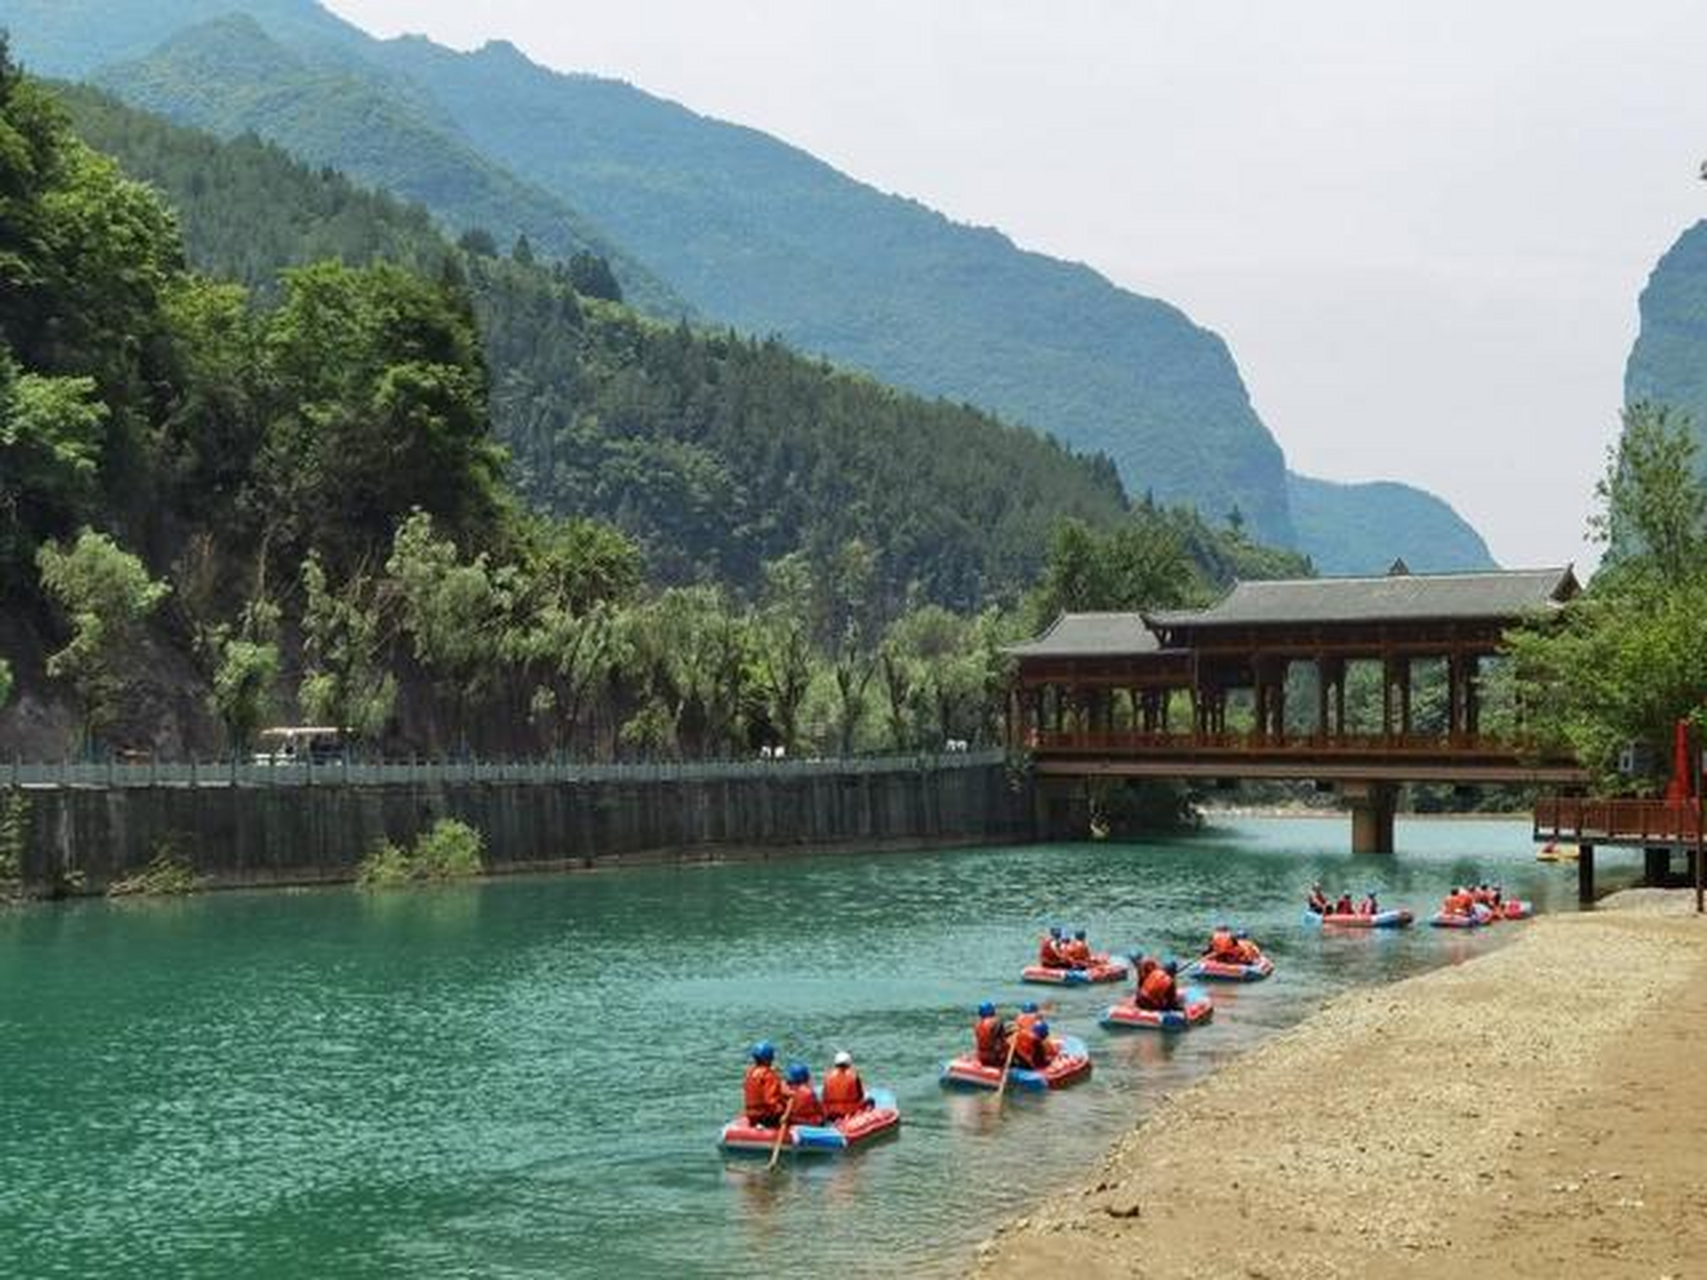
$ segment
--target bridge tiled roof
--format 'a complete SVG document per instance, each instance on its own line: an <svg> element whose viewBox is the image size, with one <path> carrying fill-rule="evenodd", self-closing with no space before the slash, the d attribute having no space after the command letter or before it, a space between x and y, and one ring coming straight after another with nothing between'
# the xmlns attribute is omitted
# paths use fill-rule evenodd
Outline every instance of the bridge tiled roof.
<svg viewBox="0 0 1707 1280"><path fill-rule="evenodd" d="M1032 640L1008 647L1005 652L1020 657L1078 657L1123 656L1156 652L1160 647L1157 639L1140 614L1133 612L1062 613L1042 635Z"/></svg>
<svg viewBox="0 0 1707 1280"><path fill-rule="evenodd" d="M1216 604L1202 611L1167 611L1146 615L1147 624L1156 629L1424 621L1513 621L1530 614L1553 610L1577 593L1578 587L1571 567L1416 575L1400 571L1388 575L1240 582Z"/></svg>

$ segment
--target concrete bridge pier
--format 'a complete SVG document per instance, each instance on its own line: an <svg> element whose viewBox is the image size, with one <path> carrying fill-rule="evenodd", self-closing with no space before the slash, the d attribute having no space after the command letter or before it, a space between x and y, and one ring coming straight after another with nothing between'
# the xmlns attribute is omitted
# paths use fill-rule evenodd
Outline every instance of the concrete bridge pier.
<svg viewBox="0 0 1707 1280"><path fill-rule="evenodd" d="M1349 782L1342 785L1342 795L1350 806L1352 821L1352 850L1354 854L1391 854L1395 849L1394 831L1398 789L1394 783L1373 782Z"/></svg>

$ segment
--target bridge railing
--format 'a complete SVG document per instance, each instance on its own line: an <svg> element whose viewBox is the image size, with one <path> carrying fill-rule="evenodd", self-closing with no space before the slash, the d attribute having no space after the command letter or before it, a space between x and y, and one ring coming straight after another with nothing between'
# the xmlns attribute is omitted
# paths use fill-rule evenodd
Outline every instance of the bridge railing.
<svg viewBox="0 0 1707 1280"><path fill-rule="evenodd" d="M0 785L14 788L261 787L438 785L452 783L552 784L606 782L703 781L764 777L775 778L873 774L989 766L1006 760L1001 749L930 754L845 757L603 763L553 760L461 761L415 760L369 761L342 759L322 763L274 764L245 761L134 761L29 763L18 760L0 766Z"/></svg>
<svg viewBox="0 0 1707 1280"><path fill-rule="evenodd" d="M1536 803L1534 830L1537 841L1550 840L1583 843L1659 844L1696 841L1700 830L1700 810L1696 800L1677 802L1647 799L1598 799L1575 797L1545 797Z"/></svg>
<svg viewBox="0 0 1707 1280"><path fill-rule="evenodd" d="M1300 756L1479 757L1510 759L1526 755L1528 748L1520 741L1493 735L1471 734L1288 734L1283 736L1235 733L1148 733L1137 731L1096 732L1092 731L1035 731L1030 744L1037 753L1104 753L1118 755L1173 756L1197 755L1224 756L1291 754Z"/></svg>

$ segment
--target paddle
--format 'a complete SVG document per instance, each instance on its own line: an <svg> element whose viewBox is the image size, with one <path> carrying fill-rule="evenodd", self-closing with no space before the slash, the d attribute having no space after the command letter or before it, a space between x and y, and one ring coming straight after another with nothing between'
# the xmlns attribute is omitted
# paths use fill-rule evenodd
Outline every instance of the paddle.
<svg viewBox="0 0 1707 1280"><path fill-rule="evenodd" d="M794 1110L798 1095L791 1095L783 1113L771 1151L767 1170L774 1169L778 1161L781 1149L788 1130L788 1123Z"/></svg>
<svg viewBox="0 0 1707 1280"><path fill-rule="evenodd" d="M996 1096L997 1104L1001 1103L1007 1087L1011 1072L1011 1065L1017 1049L1018 1031L1016 1030L1010 1037L1010 1041L1002 1071L1002 1077L999 1084Z"/></svg>

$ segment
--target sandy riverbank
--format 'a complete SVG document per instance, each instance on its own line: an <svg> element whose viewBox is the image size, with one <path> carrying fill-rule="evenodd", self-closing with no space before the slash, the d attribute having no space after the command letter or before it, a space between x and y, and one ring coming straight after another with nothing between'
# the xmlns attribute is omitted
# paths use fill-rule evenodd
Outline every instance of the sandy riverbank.
<svg viewBox="0 0 1707 1280"><path fill-rule="evenodd" d="M1002 1229L978 1254L980 1276L1174 1277L1421 1276L1645 1277L1699 1275L1707 1265L1707 1061L1707 924L1691 916L1691 894L1636 890L1608 900L1596 913L1529 922L1513 944L1459 966L1339 998L1314 1017L1178 1096L1120 1142L1087 1184ZM1580 984L1591 973L1593 994L1615 998L1585 1005Z"/></svg>

